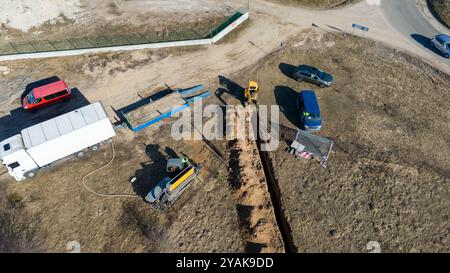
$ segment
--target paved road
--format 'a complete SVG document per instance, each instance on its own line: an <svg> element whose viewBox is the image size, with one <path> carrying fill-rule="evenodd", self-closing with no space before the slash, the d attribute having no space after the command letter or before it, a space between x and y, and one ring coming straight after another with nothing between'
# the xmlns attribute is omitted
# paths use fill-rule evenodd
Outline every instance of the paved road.
<svg viewBox="0 0 450 273"><path fill-rule="evenodd" d="M393 26L396 30L414 43L418 44L420 46L435 59L444 64L450 67L450 60L446 59L429 46L430 39L439 32L423 15L418 8L415 0L383 0L381 6L381 10L384 16L391 26Z"/></svg>

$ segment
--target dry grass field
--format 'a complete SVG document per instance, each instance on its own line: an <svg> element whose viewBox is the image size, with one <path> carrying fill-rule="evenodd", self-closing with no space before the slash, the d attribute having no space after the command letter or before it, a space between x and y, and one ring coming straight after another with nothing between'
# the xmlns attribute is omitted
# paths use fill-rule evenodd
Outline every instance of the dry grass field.
<svg viewBox="0 0 450 273"><path fill-rule="evenodd" d="M310 39L300 38L279 51L267 57L257 65L236 74L238 84L243 85L249 79L258 80L261 89L260 104L279 104L282 112L281 123L288 127L295 128L299 121L295 101L301 89L313 89L317 93L323 117L323 129L320 134L336 141L328 166L325 170L315 161L296 160L284 150L293 138L292 133L284 138L279 149L271 154L273 167L282 193L282 201L291 227L295 245L300 252L365 252L368 241L379 241L383 252L449 252L448 215L449 201L450 153L449 98L450 77L419 60L378 43L351 36L324 35L312 32L306 34ZM323 89L304 83L298 83L289 77L290 71L299 64L311 64L332 73L336 80L334 87Z"/></svg>
<svg viewBox="0 0 450 273"><path fill-rule="evenodd" d="M291 130L284 130L279 149L269 154L273 171L281 192L282 206L290 227L293 243L299 252L367 252L367 242L378 241L383 252L449 252L450 142L450 76L412 56L374 41L317 28L299 27L276 20L267 12L254 17L241 29L215 46L91 54L70 57L3 62L0 67L0 136L14 131L26 121L32 123L46 115L40 112L28 119L14 117L24 117L20 109L20 97L27 84L56 74L78 90L79 98L91 102L101 100L113 122L117 118L114 111L165 85L182 88L202 84L216 95L205 100L205 104L240 104L231 94L215 92L223 89L218 80L219 75L225 76L243 88L250 80L256 80L261 88L259 104L280 105L282 125L295 129L299 124L295 101L301 89L314 89L317 93L323 117L323 129L320 134L334 140L335 144L327 169L323 169L317 162L294 159L284 150L292 139ZM234 252L283 251L272 212L273 200L266 189L264 174L254 143L214 141L215 146L226 160L221 160L212 154L202 141L176 141L169 136L174 118L170 118L137 134L122 128L114 139L115 159L111 165L85 180L89 186L101 193L123 193L141 196L126 198L105 198L94 195L83 187L81 180L84 175L109 161L112 155L111 145L105 145L97 152L89 153L84 160L71 159L39 174L34 180L17 183L0 169L0 252L67 252L67 242L78 241L82 252ZM156 211L141 199L153 184L163 178L166 160L176 155L187 156L203 166L200 180L194 182L167 213ZM324 89L294 81L289 75L298 64L311 64L332 73L336 81L332 87ZM42 38L53 33L57 36L73 26L70 19L48 27L36 36ZM350 1L294 1L315 8L333 8ZM106 18L126 18L125 6L108 6ZM58 104L49 110L54 115L66 109ZM25 32L7 33L11 39L22 38ZM207 12L206 19L215 17L221 10ZM183 14L171 9L174 20ZM128 182L134 175L139 179L133 183ZM144 17L138 15L135 28Z"/></svg>
<svg viewBox="0 0 450 273"><path fill-rule="evenodd" d="M449 28L450 28L450 1L444 0L427 0L428 4L432 11L435 16L445 25Z"/></svg>

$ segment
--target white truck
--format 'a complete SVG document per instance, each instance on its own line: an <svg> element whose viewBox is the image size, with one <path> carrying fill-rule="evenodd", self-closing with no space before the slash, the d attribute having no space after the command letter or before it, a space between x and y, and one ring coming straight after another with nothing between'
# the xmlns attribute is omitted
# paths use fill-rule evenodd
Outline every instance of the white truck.
<svg viewBox="0 0 450 273"><path fill-rule="evenodd" d="M109 119L101 102L96 102L41 123L32 126L21 131L21 134L16 135L0 142L0 161L8 168L8 173L18 181L35 177L38 170L49 166L53 163L69 156L74 155L80 157L84 156L86 149L98 150L100 143L110 139L115 136L115 131Z"/></svg>

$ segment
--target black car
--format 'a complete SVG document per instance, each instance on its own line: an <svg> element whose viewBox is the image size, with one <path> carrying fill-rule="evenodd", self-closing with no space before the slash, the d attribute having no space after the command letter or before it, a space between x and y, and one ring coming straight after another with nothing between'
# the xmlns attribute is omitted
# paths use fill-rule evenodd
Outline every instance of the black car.
<svg viewBox="0 0 450 273"><path fill-rule="evenodd" d="M303 81L314 84L321 87L328 87L332 85L333 81L333 77L332 75L312 66L305 65L301 65L294 71L293 76L293 78L298 81Z"/></svg>

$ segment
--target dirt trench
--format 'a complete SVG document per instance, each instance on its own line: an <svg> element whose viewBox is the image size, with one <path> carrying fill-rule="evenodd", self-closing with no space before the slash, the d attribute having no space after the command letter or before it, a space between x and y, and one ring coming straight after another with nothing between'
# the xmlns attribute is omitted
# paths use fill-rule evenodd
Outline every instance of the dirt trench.
<svg viewBox="0 0 450 273"><path fill-rule="evenodd" d="M268 183L266 177L256 141L246 138L245 140L241 139L237 139L233 140L228 143L229 149L228 168L230 174L228 180L233 191L233 196L236 201L236 208L238 213L241 229L241 235L245 244L245 251L249 253L281 253L285 252L284 240L279 228L273 205Z"/></svg>

